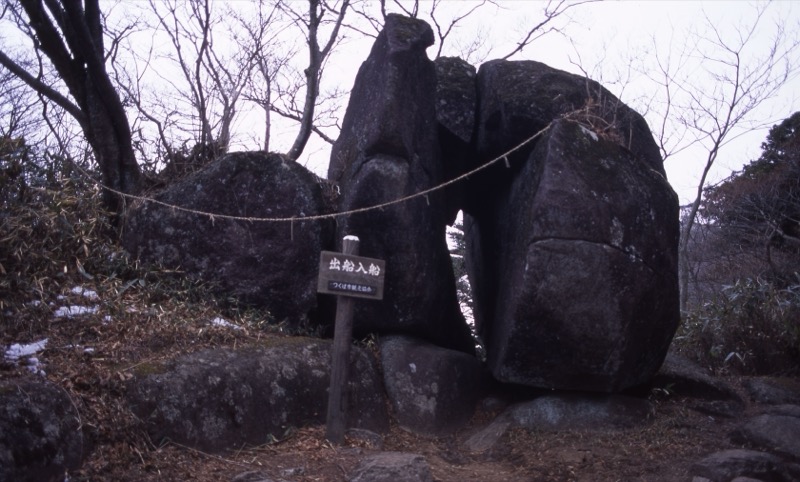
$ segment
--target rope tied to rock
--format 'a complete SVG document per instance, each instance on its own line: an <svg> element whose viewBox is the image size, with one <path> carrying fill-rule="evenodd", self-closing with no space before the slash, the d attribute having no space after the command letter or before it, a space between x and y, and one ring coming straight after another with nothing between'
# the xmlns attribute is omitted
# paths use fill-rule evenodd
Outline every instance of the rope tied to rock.
<svg viewBox="0 0 800 482"><path fill-rule="evenodd" d="M510 168L507 156L519 150L539 137L549 129L555 120L537 132L512 148L487 162L461 175L432 187L400 198L375 205L354 209L342 212L319 215L286 217L253 217L222 214L198 210L164 202L151 197L125 193L110 187L95 179L89 173L79 166L74 165L80 172L101 188L127 199L164 206L172 211L177 211L207 217L213 222L217 219L251 222L270 222L279 223L286 222L291 223L292 227L294 222L326 220L383 209L421 197L426 197L430 194L446 188L463 180L502 161Z"/></svg>

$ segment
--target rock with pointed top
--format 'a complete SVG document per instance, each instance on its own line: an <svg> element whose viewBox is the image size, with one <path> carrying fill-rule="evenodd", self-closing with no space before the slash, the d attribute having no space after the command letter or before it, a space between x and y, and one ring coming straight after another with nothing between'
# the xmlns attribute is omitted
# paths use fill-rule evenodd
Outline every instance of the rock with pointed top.
<svg viewBox="0 0 800 482"><path fill-rule="evenodd" d="M424 21L390 14L368 57L359 70L344 120L341 134L332 150L328 178L341 187L340 212L388 203L435 186L445 178L438 141L435 104L436 76L433 62L428 59L424 49L433 44L433 31ZM457 302L453 272L445 239L446 203L444 194L439 191L379 209L344 217L338 222L338 236L355 235L360 237L360 255L386 260L384 300L361 303L355 308L354 325L356 332L403 333L424 338L442 346L468 352L474 351L474 344Z"/></svg>

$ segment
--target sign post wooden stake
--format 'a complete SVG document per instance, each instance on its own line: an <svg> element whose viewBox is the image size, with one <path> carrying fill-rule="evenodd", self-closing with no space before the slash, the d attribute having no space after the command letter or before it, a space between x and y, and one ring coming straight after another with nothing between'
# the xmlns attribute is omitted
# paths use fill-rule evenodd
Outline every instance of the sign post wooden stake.
<svg viewBox="0 0 800 482"><path fill-rule="evenodd" d="M347 393L349 354L352 337L354 297L339 295L337 299L334 340L332 354L332 362L328 404L326 438L333 444L341 445L344 441L347 405ZM357 256L359 251L359 238L354 236L344 236L343 241L343 254Z"/></svg>

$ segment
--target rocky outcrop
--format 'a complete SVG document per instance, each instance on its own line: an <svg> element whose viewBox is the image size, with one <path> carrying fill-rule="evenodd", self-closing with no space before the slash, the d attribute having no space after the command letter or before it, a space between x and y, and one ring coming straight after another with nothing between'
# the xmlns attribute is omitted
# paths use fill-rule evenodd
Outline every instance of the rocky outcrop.
<svg viewBox="0 0 800 482"><path fill-rule="evenodd" d="M251 222L244 220L231 220L181 211L157 203L145 203L132 208L125 224L123 243L126 249L143 261L181 270L191 277L212 284L220 293L244 303L267 308L277 321L287 320L291 324L304 324L317 308L316 282L320 250L327 248L332 239L332 228L326 222ZM318 179L302 166L277 154L254 152L229 154L215 161L211 165L171 186L156 196L157 201L193 210L247 218L287 218L317 215L325 211Z"/></svg>
<svg viewBox="0 0 800 482"><path fill-rule="evenodd" d="M488 378L479 360L471 355L438 347L407 336L390 336L380 339L380 349L385 387L396 419L401 426L413 432L434 435L450 433L464 426L472 417L478 400L487 386Z"/></svg>
<svg viewBox="0 0 800 482"><path fill-rule="evenodd" d="M80 416L66 391L50 383L36 380L19 380L11 379L0 381L0 480L29 482L64 481L66 472L80 467L84 454L84 444Z"/></svg>
<svg viewBox="0 0 800 482"><path fill-rule="evenodd" d="M380 207L337 219L335 239L325 222L263 223L202 216L153 203L136 206L127 219L124 245L142 260L180 269L219 288L226 296L268 308L276 319L302 324L318 315L316 287L319 251L335 248L333 240L350 234L360 237L360 255L386 260L384 300L357 303L354 318L356 334L406 334L443 347L473 354L475 345L458 305L452 266L445 239L445 227L460 207L466 211L467 266L473 291L475 319L487 350L490 370L499 381L538 387L613 392L646 382L660 366L678 322L677 250L678 201L665 179L661 158L644 119L595 82L530 61L489 61L478 70L458 58L429 59L425 52L435 38L426 22L391 14L358 73L340 135L333 148L326 186L335 184L341 193L335 208L342 212L376 206ZM276 154L229 154L159 194L158 201L190 209L246 217L272 218L305 217L335 209L324 204L318 180L304 169ZM405 200L498 157L514 147L500 162L469 177L470 181Z"/></svg>
<svg viewBox="0 0 800 482"><path fill-rule="evenodd" d="M666 181L659 152L644 119L595 82L533 62L490 61L476 73L460 59L444 58L431 63L423 53L434 37L425 22L391 15L358 75L340 137L333 150L328 176L342 187L342 210L378 205L421 192L526 142L497 165L472 176L464 191L449 189L449 204L441 192L345 218L339 225L339 235L356 234L362 239L362 254L387 260L386 301L364 304L357 309L356 330L408 334L464 351L471 343L455 309L451 269L442 243L444 223L460 205L466 212L467 263L475 304L475 319L487 350L489 367L497 380L538 387L613 392L647 382L661 365L679 320L677 275L678 199Z"/></svg>
<svg viewBox="0 0 800 482"><path fill-rule="evenodd" d="M486 344L489 365L497 380L547 388L605 391L618 391L647 381L659 369L679 321L677 271L678 205L676 196L661 174L627 149L579 122L559 120L543 135L506 190L498 196L492 210L468 218L466 229L471 283L474 289L476 323Z"/></svg>
<svg viewBox="0 0 800 482"><path fill-rule="evenodd" d="M390 14L368 57L359 70L344 119L341 134L333 148L328 175L341 188L340 211L346 211L393 201L439 184L445 177L438 141L435 103L436 75L433 63L426 56L425 49L433 43L433 32L425 22ZM445 239L446 201L442 192L436 192L412 200L344 218L338 223L338 236L355 235L360 237L360 255L386 260L387 267L383 301L359 303L355 311L355 328L356 332L405 333L431 340L441 346L470 352L474 349L469 330L458 308L453 274Z"/></svg>
<svg viewBox="0 0 800 482"><path fill-rule="evenodd" d="M284 438L292 428L325 423L330 378L331 342L291 339L286 344L268 348L229 350L208 350L186 356L164 365L142 365L127 394L133 411L143 422L154 443L170 440L205 451L219 452ZM351 352L347 426L382 432L388 429L385 397L375 359L365 350L354 348Z"/></svg>

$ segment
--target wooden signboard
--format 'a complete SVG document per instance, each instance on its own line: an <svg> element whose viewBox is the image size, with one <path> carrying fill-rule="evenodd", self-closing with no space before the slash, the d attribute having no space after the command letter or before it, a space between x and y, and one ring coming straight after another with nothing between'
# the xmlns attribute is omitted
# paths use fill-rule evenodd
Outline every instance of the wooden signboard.
<svg viewBox="0 0 800 482"><path fill-rule="evenodd" d="M342 253L324 251L321 253L318 283L318 292L337 295L337 305L332 353L331 373L326 424L326 437L332 444L341 445L344 441L344 435L346 427L348 366L350 346L352 342L353 318L355 298L364 298L376 300L382 300L385 272L385 261L358 256L359 240L357 236L344 236Z"/></svg>
<svg viewBox="0 0 800 482"><path fill-rule="evenodd" d="M385 274L385 261L381 260L328 251L322 251L320 259L318 286L318 292L336 295L379 300L383 299L383 289Z"/></svg>

